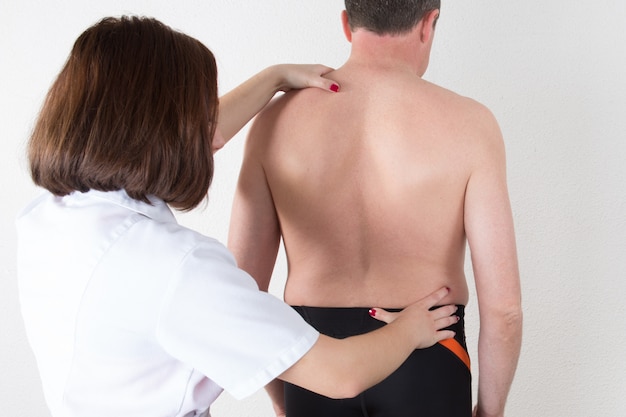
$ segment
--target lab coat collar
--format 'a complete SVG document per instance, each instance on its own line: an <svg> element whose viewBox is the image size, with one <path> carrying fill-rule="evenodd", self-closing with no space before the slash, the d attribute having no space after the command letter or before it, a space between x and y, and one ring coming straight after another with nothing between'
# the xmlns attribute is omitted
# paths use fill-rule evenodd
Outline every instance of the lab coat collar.
<svg viewBox="0 0 626 417"><path fill-rule="evenodd" d="M127 194L125 190L121 190L105 192L96 190L91 190L85 193L81 193L75 192L77 199L88 198L94 198L104 200L146 216L156 221L168 223L176 223L176 220L169 206L162 200L154 196L148 196L151 204L146 203L132 198Z"/></svg>

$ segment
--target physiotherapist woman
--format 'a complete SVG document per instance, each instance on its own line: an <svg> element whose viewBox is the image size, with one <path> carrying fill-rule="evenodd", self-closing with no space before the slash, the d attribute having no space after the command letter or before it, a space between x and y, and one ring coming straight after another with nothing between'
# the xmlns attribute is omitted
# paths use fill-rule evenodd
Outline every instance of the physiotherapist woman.
<svg viewBox="0 0 626 417"><path fill-rule="evenodd" d="M448 291L443 288L396 315L382 310L375 316L390 324L370 334L339 340L320 335L279 299L259 291L254 280L237 267L232 255L220 242L177 224L170 208L190 211L205 199L214 173L213 152L224 144L267 103L277 91L312 86L336 91L337 86L320 76L330 70L321 66L275 66L264 70L218 101L216 64L212 53L199 42L149 17L106 18L85 31L76 41L65 65L51 87L30 138L28 156L32 180L46 191L18 216L18 270L21 305L28 338L36 357L47 402L54 417L151 417L208 416L210 405L224 388L239 399L253 393L277 377L330 397L351 397L387 376L416 348L424 348L453 335L444 329L455 321L453 305L430 311Z"/></svg>

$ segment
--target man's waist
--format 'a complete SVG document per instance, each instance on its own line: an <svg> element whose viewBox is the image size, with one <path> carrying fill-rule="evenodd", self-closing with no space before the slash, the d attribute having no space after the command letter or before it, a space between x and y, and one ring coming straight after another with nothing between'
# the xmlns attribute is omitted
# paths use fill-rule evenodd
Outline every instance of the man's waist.
<svg viewBox="0 0 626 417"><path fill-rule="evenodd" d="M304 319L308 323L322 333L329 336L337 338L343 338L369 332L377 329L385 325L385 323L376 319L371 317L369 313L370 307L322 307L300 306L292 306ZM465 345L464 325L464 305L457 305L458 309L455 313L460 319L458 322L448 328L456 333L456 339L462 342L463 346ZM402 311L402 308L385 308L389 311L396 312Z"/></svg>

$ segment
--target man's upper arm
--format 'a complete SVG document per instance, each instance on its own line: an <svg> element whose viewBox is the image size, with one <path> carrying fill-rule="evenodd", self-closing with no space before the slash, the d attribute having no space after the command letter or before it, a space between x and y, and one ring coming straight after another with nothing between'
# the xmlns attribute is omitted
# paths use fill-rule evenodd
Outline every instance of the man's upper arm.
<svg viewBox="0 0 626 417"><path fill-rule="evenodd" d="M250 130L247 141L242 165L234 199L231 217L228 246L235 256L238 266L254 277L261 290L267 290L275 262L280 241L280 230L276 212L262 163L263 152L269 138L265 137L263 132L268 130L258 128L258 118Z"/></svg>
<svg viewBox="0 0 626 417"><path fill-rule="evenodd" d="M481 314L490 311L506 313L511 309L519 309L520 297L520 289L517 257L513 222L507 187L505 154L503 139L496 121L490 113L486 111L481 116L481 136L478 140L473 169L467 185L465 201L465 227L471 254Z"/></svg>

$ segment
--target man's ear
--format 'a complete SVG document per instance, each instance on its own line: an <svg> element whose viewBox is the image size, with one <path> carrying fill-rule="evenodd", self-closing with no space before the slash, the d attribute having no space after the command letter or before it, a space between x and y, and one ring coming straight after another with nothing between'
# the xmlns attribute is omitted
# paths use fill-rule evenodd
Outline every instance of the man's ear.
<svg viewBox="0 0 626 417"><path fill-rule="evenodd" d="M436 9L429 12L422 18L422 22L421 31L420 35L422 42L426 43L427 42L431 42L434 35L435 27L439 16L440 10Z"/></svg>
<svg viewBox="0 0 626 417"><path fill-rule="evenodd" d="M343 10L341 14L342 26L343 31L345 36L349 43L352 39L352 32L349 24L347 12L346 10Z"/></svg>

